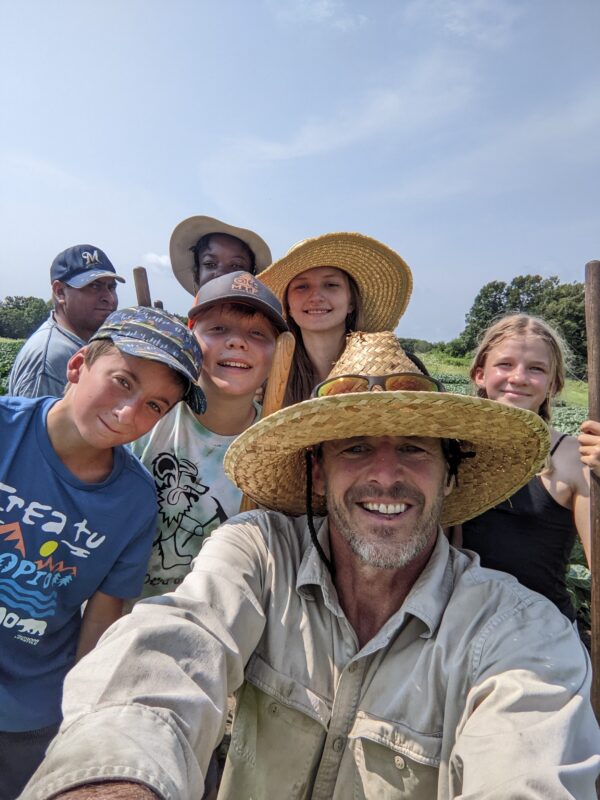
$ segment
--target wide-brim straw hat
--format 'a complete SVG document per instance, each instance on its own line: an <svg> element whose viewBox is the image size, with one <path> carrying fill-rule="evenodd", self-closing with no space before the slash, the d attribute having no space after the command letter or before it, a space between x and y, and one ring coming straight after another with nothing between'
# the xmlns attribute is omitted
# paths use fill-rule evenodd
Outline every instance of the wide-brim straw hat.
<svg viewBox="0 0 600 800"><path fill-rule="evenodd" d="M403 315L411 295L413 282L411 270L399 254L382 243L368 236L353 231L327 234L303 240L292 247L284 257L275 262L261 274L261 279L280 299L285 310L285 293L290 282L295 276L309 269L319 267L335 267L348 273L356 282L361 297L364 316L363 330L369 332L394 329Z"/></svg>
<svg viewBox="0 0 600 800"><path fill-rule="evenodd" d="M511 496L542 468L549 448L549 430L539 416L531 412L476 397L433 391L372 391L314 398L285 408L263 419L242 433L229 447L224 462L225 473L247 495L259 505L293 515L306 514L306 487L305 454L307 448L326 441L362 436L420 436L459 440L463 452L474 452L474 456L461 460L458 470L458 481L450 495L444 499L440 523L445 526L459 523L476 516ZM397 339L390 333L365 334L358 333L349 335L346 349L331 374L383 375L401 371L418 371L413 365L409 366ZM314 493L313 506L316 513L326 514L325 497Z"/></svg>
<svg viewBox="0 0 600 800"><path fill-rule="evenodd" d="M272 263L271 252L266 242L256 233L248 229L233 226L212 217L198 215L187 218L177 225L172 233L170 241L170 257L172 269L176 278L180 283L190 294L194 295L196 290L194 283L194 256L191 249L201 237L207 234L225 234L236 237L245 243L254 253L256 266L255 273L259 273Z"/></svg>

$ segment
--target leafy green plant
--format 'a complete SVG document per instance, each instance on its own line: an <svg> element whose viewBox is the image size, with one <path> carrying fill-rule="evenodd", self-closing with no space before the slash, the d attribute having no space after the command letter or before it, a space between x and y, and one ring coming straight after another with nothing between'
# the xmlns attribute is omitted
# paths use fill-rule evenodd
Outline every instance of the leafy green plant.
<svg viewBox="0 0 600 800"><path fill-rule="evenodd" d="M0 394L6 394L8 376L16 356L25 341L21 339L8 339L0 338Z"/></svg>

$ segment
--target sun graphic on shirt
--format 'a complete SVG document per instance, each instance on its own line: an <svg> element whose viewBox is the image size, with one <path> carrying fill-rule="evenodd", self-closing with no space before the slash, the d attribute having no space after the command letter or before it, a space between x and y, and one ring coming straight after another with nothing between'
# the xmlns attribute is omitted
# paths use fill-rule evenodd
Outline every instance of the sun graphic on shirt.
<svg viewBox="0 0 600 800"><path fill-rule="evenodd" d="M51 555L58 547L58 542L54 541L47 541L40 546L39 552L42 557L47 557Z"/></svg>

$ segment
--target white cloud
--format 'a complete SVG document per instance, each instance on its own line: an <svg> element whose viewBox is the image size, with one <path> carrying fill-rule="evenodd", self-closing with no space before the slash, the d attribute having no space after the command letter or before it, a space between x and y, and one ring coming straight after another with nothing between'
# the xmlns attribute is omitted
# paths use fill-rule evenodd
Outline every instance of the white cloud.
<svg viewBox="0 0 600 800"><path fill-rule="evenodd" d="M503 48L510 40L515 24L524 12L522 1L510 0L412 0L405 8L405 18L409 20L423 19L428 21L433 20L447 32L455 36L473 41L482 46L492 49Z"/></svg>
<svg viewBox="0 0 600 800"><path fill-rule="evenodd" d="M352 98L339 104L328 117L311 117L292 126L294 131L288 138L274 139L251 137L232 139L224 143L220 151L209 155L202 163L202 172L237 170L270 162L306 158L325 154L392 133L398 140L411 138L415 133L436 121L455 113L466 105L472 93L471 79L455 60L447 60L444 53L435 53L416 64L401 86L374 90L359 98Z"/></svg>
<svg viewBox="0 0 600 800"><path fill-rule="evenodd" d="M284 0L273 0L269 4L278 19L284 22L295 24L302 23L323 24L343 32L357 29L367 22L366 15L349 11L344 0Z"/></svg>
<svg viewBox="0 0 600 800"><path fill-rule="evenodd" d="M142 265L147 268L152 272L156 274L162 273L171 269L171 264L169 255L162 255L150 252L144 254L142 257Z"/></svg>

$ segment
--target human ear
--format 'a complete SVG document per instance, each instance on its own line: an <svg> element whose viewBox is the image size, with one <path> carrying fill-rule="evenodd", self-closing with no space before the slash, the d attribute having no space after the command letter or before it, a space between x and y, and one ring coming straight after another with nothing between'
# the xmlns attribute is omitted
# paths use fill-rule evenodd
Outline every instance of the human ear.
<svg viewBox="0 0 600 800"><path fill-rule="evenodd" d="M85 355L87 347L82 348L69 359L67 366L66 375L69 382L73 384L78 383L85 363Z"/></svg>
<svg viewBox="0 0 600 800"><path fill-rule="evenodd" d="M473 379L475 383L478 388L485 389L485 374L484 367L476 367L473 374Z"/></svg>
<svg viewBox="0 0 600 800"><path fill-rule="evenodd" d="M59 302L64 302L65 296L65 284L58 280L54 280L51 286L53 297Z"/></svg>
<svg viewBox="0 0 600 800"><path fill-rule="evenodd" d="M456 484L455 475L450 475L445 481L443 489L444 497L448 497L454 489Z"/></svg>

